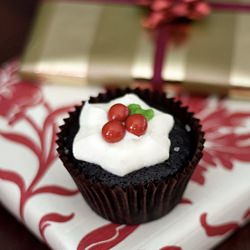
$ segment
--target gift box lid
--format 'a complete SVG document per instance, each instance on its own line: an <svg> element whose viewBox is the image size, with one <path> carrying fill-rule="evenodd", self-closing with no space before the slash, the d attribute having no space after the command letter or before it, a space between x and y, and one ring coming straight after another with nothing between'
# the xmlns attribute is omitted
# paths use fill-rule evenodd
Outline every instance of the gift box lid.
<svg viewBox="0 0 250 250"><path fill-rule="evenodd" d="M128 84L134 79L152 80L154 72L155 50L157 46L154 31L149 31L142 27L141 22L145 13L144 8L128 4L107 4L101 3L53 1L54 2L43 2L40 6L31 36L22 60L20 72L25 79L45 80L50 83L83 84L117 84L121 85ZM169 25L171 31L168 40L167 49L164 53L164 59L162 73L163 80L169 83L182 83L185 88L193 91L226 93L234 89L240 95L249 89L250 83L249 69L250 61L248 51L248 47L250 43L249 29L250 15L247 11L241 11L231 8L213 9L212 14L203 20L189 24Z"/></svg>

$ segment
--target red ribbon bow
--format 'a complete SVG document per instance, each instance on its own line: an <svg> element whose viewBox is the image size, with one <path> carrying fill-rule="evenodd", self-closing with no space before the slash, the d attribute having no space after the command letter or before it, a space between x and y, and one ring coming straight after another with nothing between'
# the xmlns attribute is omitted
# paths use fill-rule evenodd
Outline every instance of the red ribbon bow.
<svg viewBox="0 0 250 250"><path fill-rule="evenodd" d="M145 27L153 29L161 25L162 24L169 23L177 19L184 18L191 20L198 20L210 14L211 10L210 6L206 0L139 0L139 4L140 4L146 7L150 10L149 16L145 19L144 24Z"/></svg>

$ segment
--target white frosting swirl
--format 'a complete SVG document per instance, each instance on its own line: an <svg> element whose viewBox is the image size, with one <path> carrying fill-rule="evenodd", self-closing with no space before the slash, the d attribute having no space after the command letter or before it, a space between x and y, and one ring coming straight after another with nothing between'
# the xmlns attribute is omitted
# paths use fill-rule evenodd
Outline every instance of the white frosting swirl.
<svg viewBox="0 0 250 250"><path fill-rule="evenodd" d="M92 104L86 102L81 112L79 120L80 126L79 130L74 139L73 146L73 154L76 159L85 161L97 164L110 173L120 176L124 176L129 173L164 161L169 158L170 145L169 134L174 124L173 116L162 112L151 107L144 102L137 96L133 94L126 94L125 96L113 100L108 103ZM127 105L134 103L139 104L144 109L152 108L154 111L154 117L148 122L148 126L145 134L139 137L126 131L124 138L120 141L115 143L107 143L102 137L101 131L104 124L108 121L107 114L110 107L116 103L120 103Z"/></svg>

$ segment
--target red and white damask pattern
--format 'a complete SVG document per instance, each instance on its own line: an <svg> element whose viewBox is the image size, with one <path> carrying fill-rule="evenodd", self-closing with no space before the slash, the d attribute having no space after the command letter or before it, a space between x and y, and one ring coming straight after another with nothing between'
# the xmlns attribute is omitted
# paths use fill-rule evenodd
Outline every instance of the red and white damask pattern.
<svg viewBox="0 0 250 250"><path fill-rule="evenodd" d="M76 187L58 159L55 148L55 141L58 124L70 109L82 99L99 91L91 87L78 89L66 87L41 86L21 81L17 76L18 62L12 62L0 69L0 200L38 236L54 249L63 249L92 250L113 248L118 249L162 249L167 250L191 249L196 243L196 249L211 247L237 228L249 218L250 210L249 198L250 194L250 153L250 120L249 103L224 100L209 97L205 98L184 95L179 98L201 119L206 135L206 142L204 156L196 170L188 187L181 204L171 213L160 220L142 225L129 226L113 224L99 217L91 211L82 199Z"/></svg>

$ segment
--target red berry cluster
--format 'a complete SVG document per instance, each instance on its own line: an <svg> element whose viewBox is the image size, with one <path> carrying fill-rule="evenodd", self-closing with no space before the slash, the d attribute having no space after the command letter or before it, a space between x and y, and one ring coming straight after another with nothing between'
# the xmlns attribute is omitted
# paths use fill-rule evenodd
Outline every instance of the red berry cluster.
<svg viewBox="0 0 250 250"><path fill-rule="evenodd" d="M140 136L144 134L147 128L147 121L145 117L143 115L139 114L134 114L130 115L128 107L122 104L118 103L119 104L115 104L109 109L108 114L108 119L109 121L103 126L102 131L102 135L105 140L110 143L114 143L119 141L122 140L125 135L126 131L126 130L138 136Z"/></svg>

